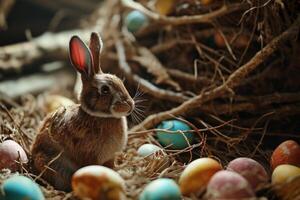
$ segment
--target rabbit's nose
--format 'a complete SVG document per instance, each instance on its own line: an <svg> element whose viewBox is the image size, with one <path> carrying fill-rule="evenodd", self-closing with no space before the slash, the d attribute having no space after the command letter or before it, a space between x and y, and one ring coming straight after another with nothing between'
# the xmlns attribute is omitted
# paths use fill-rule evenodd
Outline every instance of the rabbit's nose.
<svg viewBox="0 0 300 200"><path fill-rule="evenodd" d="M127 99L126 102L131 108L132 109L128 112L130 113L134 110L135 106L135 102L131 99Z"/></svg>
<svg viewBox="0 0 300 200"><path fill-rule="evenodd" d="M132 112L134 108L134 104L133 101L129 100L124 100L126 101L118 101L114 104L113 109L116 111L114 112L123 113L130 113Z"/></svg>

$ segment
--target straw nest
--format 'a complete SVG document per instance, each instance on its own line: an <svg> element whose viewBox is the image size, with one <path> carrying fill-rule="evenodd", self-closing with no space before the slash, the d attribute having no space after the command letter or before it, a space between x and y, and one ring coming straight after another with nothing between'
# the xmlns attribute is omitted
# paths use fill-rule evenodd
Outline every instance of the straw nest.
<svg viewBox="0 0 300 200"><path fill-rule="evenodd" d="M126 181L126 194L129 199L136 199L147 183L159 177L169 177L177 180L185 165L196 157L209 156L218 159L224 166L234 158L242 156L251 157L261 162L270 173L269 161L271 152L279 142L288 139L299 140L300 93L299 68L299 33L300 21L299 12L300 6L298 1L255 1L216 1L208 5L203 5L198 0L176 0L168 16L159 14L151 1L111 0L103 3L102 11L84 22L83 27L91 27L96 18L101 20L99 27L105 46L102 56L102 68L125 78L126 85L133 96L138 90L137 105L140 110L130 121L129 141L126 150L116 156L116 170ZM17 100L6 98L1 100L0 126L1 140L12 138L23 146L29 156L29 148L35 136L38 125L46 114L40 104L41 96L26 95ZM164 170L160 169L161 164L160 155L156 155L157 159L143 159L137 155L137 148L145 143L158 144L154 136L156 125L162 121L171 118L180 118L186 120L193 128L198 137L197 143L181 151L165 150L172 165ZM124 18L129 11L134 9L141 11L149 18L149 24L134 34L130 33L124 25ZM43 186L43 191L48 199L72 199L74 195L55 190L38 176L31 173L31 164L22 167L19 172L38 180ZM269 184L257 192L259 197L275 198L270 186ZM1 182L13 174L4 169L1 174ZM282 191L289 189L288 193L292 192L292 187L284 187ZM199 199L200 197L193 196L185 199ZM299 197L290 195L287 199L294 199ZM75 98L71 93L70 98ZM61 91L62 95L67 91Z"/></svg>

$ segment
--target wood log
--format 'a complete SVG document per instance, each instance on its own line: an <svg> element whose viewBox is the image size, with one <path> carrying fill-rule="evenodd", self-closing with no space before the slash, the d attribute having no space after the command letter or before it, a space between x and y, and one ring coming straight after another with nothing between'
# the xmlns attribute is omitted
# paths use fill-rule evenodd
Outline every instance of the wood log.
<svg viewBox="0 0 300 200"><path fill-rule="evenodd" d="M23 95L29 94L37 94L44 91L52 89L52 90L57 89L67 88L68 86L73 85L75 77L70 71L64 67L64 63L60 62L56 62L47 64L42 67L47 68L51 68L55 64L58 69L51 71L42 72L31 75L26 76L22 76L18 78L12 79L5 81L0 82L0 92L1 96L6 96L12 98L17 98Z"/></svg>

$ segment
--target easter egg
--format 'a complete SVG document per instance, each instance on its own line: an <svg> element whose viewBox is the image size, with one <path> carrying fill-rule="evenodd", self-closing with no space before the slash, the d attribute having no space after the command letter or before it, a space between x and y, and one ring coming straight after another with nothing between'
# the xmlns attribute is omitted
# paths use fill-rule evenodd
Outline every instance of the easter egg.
<svg viewBox="0 0 300 200"><path fill-rule="evenodd" d="M274 151L271 157L271 166L273 170L279 165L283 164L287 164L294 165L298 167L300 167L300 147L298 143L292 140L287 140L279 145Z"/></svg>
<svg viewBox="0 0 300 200"><path fill-rule="evenodd" d="M202 5L208 5L212 4L214 0L199 0Z"/></svg>
<svg viewBox="0 0 300 200"><path fill-rule="evenodd" d="M155 180L148 184L140 195L139 200L179 200L181 199L181 195L180 190L178 186L172 179L165 178L162 178Z"/></svg>
<svg viewBox="0 0 300 200"><path fill-rule="evenodd" d="M19 161L23 163L27 163L28 161L27 155L26 154L24 150L19 144L12 140L5 140L4 142L0 144L0 169L7 168L13 171L17 170L18 168L18 164L17 162Z"/></svg>
<svg viewBox="0 0 300 200"><path fill-rule="evenodd" d="M92 166L87 166L80 169L75 172L72 177L72 188L75 194L79 197L83 199L100 200L98 199L115 200L121 200L125 198L124 194L125 188L125 182L118 173L106 167L97 165L90 165Z"/></svg>
<svg viewBox="0 0 300 200"><path fill-rule="evenodd" d="M214 174L209 182L207 186L207 191L206 195L208 199L212 200L229 199L236 200L246 198L244 199L250 198L254 198L255 194L251 186L245 178L237 173L232 171L223 170Z"/></svg>
<svg viewBox="0 0 300 200"><path fill-rule="evenodd" d="M148 23L148 17L143 14L142 12L136 10L129 12L125 19L125 24L127 28L130 32L134 33L141 29L142 27L147 25Z"/></svg>
<svg viewBox="0 0 300 200"><path fill-rule="evenodd" d="M150 174L160 172L169 167L170 166L170 162L168 157L166 153L163 150L163 149L155 145L151 144L144 144L139 148L137 153L144 158L146 162L146 166L145 171Z"/></svg>
<svg viewBox="0 0 300 200"><path fill-rule="evenodd" d="M214 40L215 44L219 47L223 47L222 48L226 47L225 41L221 35L220 33L216 32L214 35Z"/></svg>
<svg viewBox="0 0 300 200"><path fill-rule="evenodd" d="M182 194L187 195L191 193L199 192L200 191L206 187L211 177L218 171L222 169L222 167L219 162L211 158L200 158L191 162L184 170L181 175L179 179L179 183Z"/></svg>
<svg viewBox="0 0 300 200"><path fill-rule="evenodd" d="M243 176L250 184L254 190L258 188L262 185L268 182L268 175L266 171L262 165L256 161L252 159L244 157L240 157L242 158L237 158L233 160L228 164L227 169L227 170L234 171Z"/></svg>
<svg viewBox="0 0 300 200"><path fill-rule="evenodd" d="M141 157L146 157L158 151L162 151L163 153L163 150L159 147L157 145L149 144L144 144L140 147L139 147L138 151L138 155L143 156Z"/></svg>
<svg viewBox="0 0 300 200"><path fill-rule="evenodd" d="M171 13L174 5L174 0L156 0L155 4L155 8L158 13L162 15L167 15Z"/></svg>
<svg viewBox="0 0 300 200"><path fill-rule="evenodd" d="M287 182L291 179L292 179L296 177L300 177L300 169L299 167L287 164L282 164L284 165L280 165L275 168L272 174L272 183L275 184L281 184Z"/></svg>
<svg viewBox="0 0 300 200"><path fill-rule="evenodd" d="M46 113L50 113L56 110L60 107L63 106L63 107L67 107L76 104L73 101L63 96L57 95L50 95L46 97L45 97L43 106L45 110Z"/></svg>
<svg viewBox="0 0 300 200"><path fill-rule="evenodd" d="M164 121L156 128L160 129L164 129L170 131L175 131L173 132L156 131L156 136L159 142L162 146L166 147L173 149L183 149L194 143L194 133L186 132L180 132L183 131L187 131L191 130L191 127L185 123L181 121L177 120L167 120L169 121Z"/></svg>
<svg viewBox="0 0 300 200"><path fill-rule="evenodd" d="M16 175L4 181L2 185L1 186L1 191L4 191L0 193L0 199L7 200L43 200L45 199L42 192L37 184L30 179L24 176L18 175Z"/></svg>
<svg viewBox="0 0 300 200"><path fill-rule="evenodd" d="M251 39L246 35L239 35L233 42L233 43L228 45L238 48L243 48L247 47L248 43L248 41ZM214 41L217 46L221 48L225 48L226 46L225 40L219 32L215 32L214 37ZM228 35L223 35L225 36L228 43L230 43L230 41L235 37L231 34L226 34Z"/></svg>

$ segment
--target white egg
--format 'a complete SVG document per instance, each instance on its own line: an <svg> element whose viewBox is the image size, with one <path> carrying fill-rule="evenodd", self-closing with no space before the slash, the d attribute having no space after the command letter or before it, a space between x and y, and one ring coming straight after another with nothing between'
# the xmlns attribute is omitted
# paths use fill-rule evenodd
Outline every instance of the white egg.
<svg viewBox="0 0 300 200"><path fill-rule="evenodd" d="M163 151L162 148L159 147L155 145L151 144L142 144L144 145L140 146L137 152L139 153L137 154L143 157L146 157L156 152L161 150L162 151Z"/></svg>
<svg viewBox="0 0 300 200"><path fill-rule="evenodd" d="M168 157L164 150L158 146L151 144L143 144L138 150L138 155L142 156L144 159L146 165L145 170L149 174L156 173L160 172L164 170L170 166L170 162Z"/></svg>

